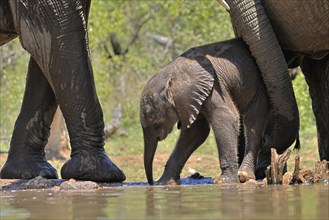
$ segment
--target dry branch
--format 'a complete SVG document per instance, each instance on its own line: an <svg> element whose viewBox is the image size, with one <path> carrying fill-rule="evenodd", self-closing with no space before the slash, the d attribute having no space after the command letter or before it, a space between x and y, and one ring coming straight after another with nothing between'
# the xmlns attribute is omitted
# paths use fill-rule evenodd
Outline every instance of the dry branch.
<svg viewBox="0 0 329 220"><path fill-rule="evenodd" d="M286 165L286 163L290 156L291 152L292 151L288 149L285 151L280 155L277 154L276 149L272 148L271 149L271 164L267 169L265 172L266 172L267 183L270 184L282 184L283 180L283 171Z"/></svg>
<svg viewBox="0 0 329 220"><path fill-rule="evenodd" d="M294 171L285 173L283 177L283 182L281 183L285 185L290 184L306 184L317 183L321 181L328 181L329 179L329 171L328 162L325 160L321 161L317 161L315 165L315 169L314 170L306 169L300 169L300 157L297 155L295 158L295 164Z"/></svg>

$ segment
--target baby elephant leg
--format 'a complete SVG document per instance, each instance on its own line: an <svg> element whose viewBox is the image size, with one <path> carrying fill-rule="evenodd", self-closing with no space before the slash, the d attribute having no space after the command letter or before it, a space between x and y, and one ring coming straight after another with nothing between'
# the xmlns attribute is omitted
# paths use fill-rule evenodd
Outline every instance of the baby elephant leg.
<svg viewBox="0 0 329 220"><path fill-rule="evenodd" d="M238 169L238 163L237 150L239 130L240 125L239 121L239 115L237 110L233 102L229 99L224 100L220 97L217 98L213 96L210 104L207 109L207 116L209 116L208 122L209 121L214 133L218 149L221 172L220 176L213 181L217 184L226 183L237 183L239 182L237 173ZM230 97L228 96L222 95L225 97Z"/></svg>
<svg viewBox="0 0 329 220"><path fill-rule="evenodd" d="M251 179L256 180L255 173L255 168L257 160L258 153L260 149L262 139L262 135L263 131L269 111L269 105L266 98L265 94L259 94L250 105L243 118L243 123L245 138L245 151L243 160L239 168L238 173L239 178L241 182L245 182Z"/></svg>
<svg viewBox="0 0 329 220"><path fill-rule="evenodd" d="M190 128L182 131L178 140L176 144L175 148L166 164L164 172L161 177L156 184L160 185L173 184L179 184L181 171L186 162L192 153L205 141L209 134L210 129L207 120L204 118L198 118L192 125Z"/></svg>

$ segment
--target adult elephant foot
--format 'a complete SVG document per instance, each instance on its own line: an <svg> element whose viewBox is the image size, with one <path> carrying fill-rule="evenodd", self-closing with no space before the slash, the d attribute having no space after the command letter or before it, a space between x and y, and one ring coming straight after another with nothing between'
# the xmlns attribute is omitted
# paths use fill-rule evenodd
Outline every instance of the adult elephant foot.
<svg viewBox="0 0 329 220"><path fill-rule="evenodd" d="M242 166L244 167L240 167L238 171L238 176L241 183L247 182L249 180L254 180L256 179L253 169L251 169L248 167Z"/></svg>
<svg viewBox="0 0 329 220"><path fill-rule="evenodd" d="M61 170L61 175L63 179L69 179L71 178L79 180L87 180L101 182L123 182L126 178L125 174L114 164L106 154L104 150L100 150L96 152L81 151L72 154L71 159L67 161L64 165Z"/></svg>
<svg viewBox="0 0 329 220"><path fill-rule="evenodd" d="M17 155L13 156L9 155L7 160L1 170L1 175L0 175L2 179L31 179L40 176L50 179L57 179L58 175L56 169L49 164L46 160L44 156L39 156L28 154L23 154L18 159Z"/></svg>

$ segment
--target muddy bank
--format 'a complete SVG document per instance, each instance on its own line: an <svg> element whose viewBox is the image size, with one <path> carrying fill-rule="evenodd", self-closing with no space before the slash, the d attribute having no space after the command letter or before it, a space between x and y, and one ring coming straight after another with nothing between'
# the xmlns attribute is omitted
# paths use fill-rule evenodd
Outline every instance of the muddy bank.
<svg viewBox="0 0 329 220"><path fill-rule="evenodd" d="M298 155L295 158L295 166L293 172L288 172L284 173L283 170L284 166L289 158L291 152L288 148L283 154L279 155L273 149L271 164L266 171L266 179L259 181L249 180L241 185L250 187L271 184L281 184L285 185L294 184L311 184L322 183L329 184L329 162L325 160L315 162L315 169L300 169L300 159ZM30 180L16 179L0 179L1 191L23 190L34 189L44 189L57 191L58 190L94 190L102 188L113 187L150 186L147 182L133 182L113 183L86 181L77 181L73 179L68 180L62 179L46 179L39 176ZM180 183L182 185L190 185L213 184L214 178L206 177L197 172L185 178L181 178Z"/></svg>
<svg viewBox="0 0 329 220"><path fill-rule="evenodd" d="M46 179L39 176L33 179L28 180L18 179L0 179L1 192L13 191L26 190L36 190L36 189L56 191L68 190L85 191L117 187L146 187L150 185L146 182L134 182L112 183L99 182L87 181L79 181L72 179L68 180L62 179ZM196 178L192 176L187 177L181 179L181 185L198 185L213 184L213 178L208 177ZM223 186L227 185L228 186L236 185L243 188L246 187L253 187L251 188L268 185L266 179L260 181L250 180L244 183L236 184L222 184ZM329 184L329 179L321 179L316 183L322 183ZM309 182L310 183L302 183L305 184L317 184ZM287 183L282 185L288 185Z"/></svg>
<svg viewBox="0 0 329 220"><path fill-rule="evenodd" d="M17 179L0 179L1 191L24 190L31 189L47 189L56 191L57 190L93 190L102 188L113 187L117 187L146 186L150 185L146 182L134 182L112 183L99 182L87 181L77 181L73 179L68 180L62 179L46 179L41 177L37 177L29 180ZM192 175L191 177L181 178L181 185L193 185L208 184L212 184L213 180L214 179L206 177L198 178L194 178Z"/></svg>

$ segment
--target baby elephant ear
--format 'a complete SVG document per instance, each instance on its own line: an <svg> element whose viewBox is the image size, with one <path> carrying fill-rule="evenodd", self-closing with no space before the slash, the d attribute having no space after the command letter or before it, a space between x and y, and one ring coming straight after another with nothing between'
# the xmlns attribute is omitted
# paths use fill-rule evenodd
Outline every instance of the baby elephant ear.
<svg viewBox="0 0 329 220"><path fill-rule="evenodd" d="M191 58L181 56L177 58L171 65L170 71L172 74L170 81L168 81L166 87L167 93L167 97L168 101L172 103L176 110L178 114L180 121L182 130L190 127L196 119L206 98L208 97L212 90L214 82L214 69L212 65L208 59L201 55Z"/></svg>

